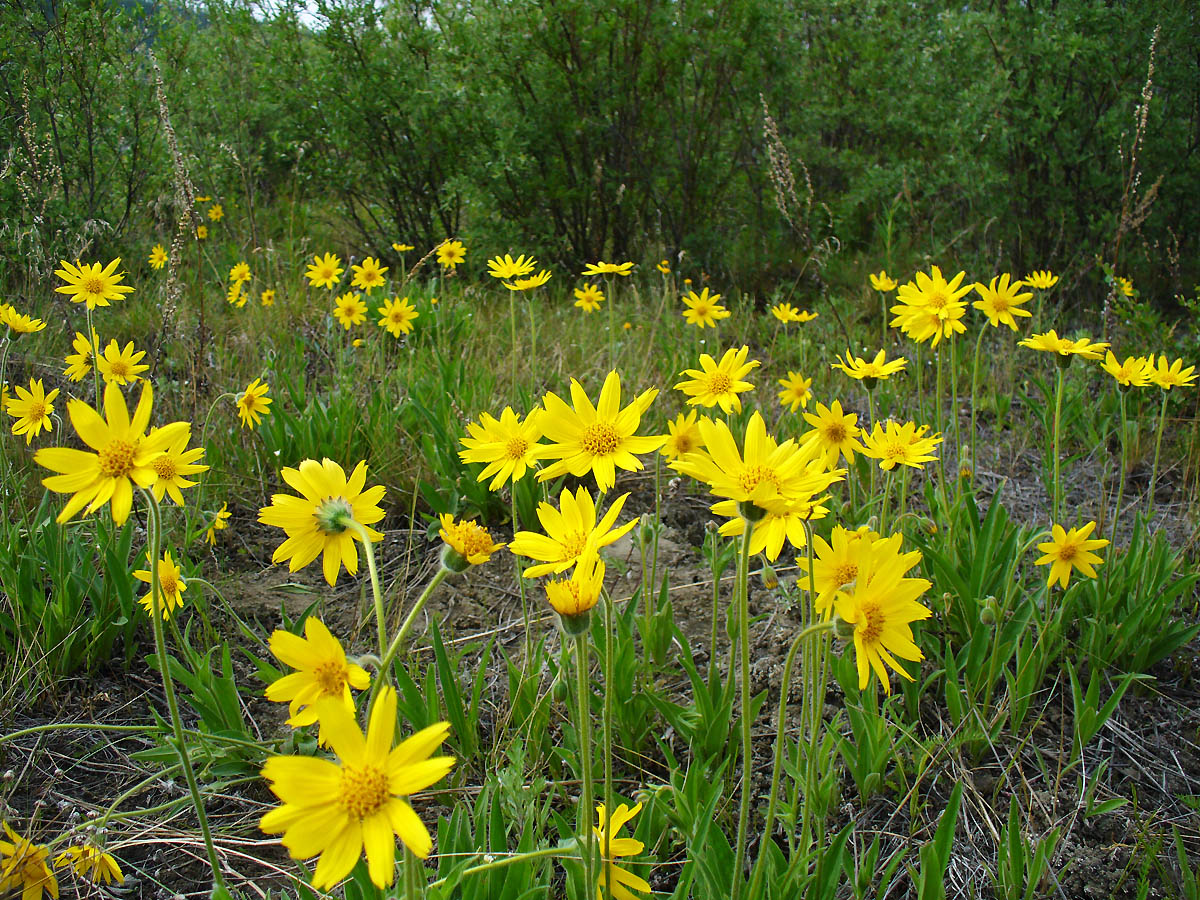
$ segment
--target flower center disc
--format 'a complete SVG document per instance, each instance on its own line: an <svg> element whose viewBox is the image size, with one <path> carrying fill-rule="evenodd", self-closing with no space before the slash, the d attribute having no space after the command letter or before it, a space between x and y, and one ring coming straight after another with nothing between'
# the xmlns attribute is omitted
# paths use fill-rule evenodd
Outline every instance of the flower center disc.
<svg viewBox="0 0 1200 900"><path fill-rule="evenodd" d="M877 604L870 603L861 607L861 622L858 628L858 632L861 636L864 643L869 644L877 642L883 630L883 618Z"/></svg>
<svg viewBox="0 0 1200 900"><path fill-rule="evenodd" d="M45 406L42 404L35 401L30 404L27 418L32 421L39 421L45 417Z"/></svg>
<svg viewBox="0 0 1200 900"><path fill-rule="evenodd" d="M846 430L843 424L839 422L833 422L826 425L825 430L825 437L827 442L833 444L839 444L846 440L847 435Z"/></svg>
<svg viewBox="0 0 1200 900"><path fill-rule="evenodd" d="M313 671L313 675L323 694L340 697L347 680L347 665L334 660L328 660L317 665Z"/></svg>
<svg viewBox="0 0 1200 900"><path fill-rule="evenodd" d="M97 278L91 278L83 281L83 287L86 292L98 295L102 294L104 290L104 282Z"/></svg>
<svg viewBox="0 0 1200 900"><path fill-rule="evenodd" d="M122 439L112 439L105 448L98 453L99 467L103 475L110 478L119 478L126 477L133 466L133 460L136 450L136 445Z"/></svg>
<svg viewBox="0 0 1200 900"><path fill-rule="evenodd" d="M505 451L508 458L512 460L519 460L523 458L528 450L528 442L523 438L519 437L509 438L506 444Z"/></svg>
<svg viewBox="0 0 1200 900"><path fill-rule="evenodd" d="M718 371L712 373L709 377L708 387L711 393L716 394L723 394L730 391L732 384L728 374Z"/></svg>
<svg viewBox="0 0 1200 900"><path fill-rule="evenodd" d="M171 456L164 454L154 461L152 466L159 479L166 481L173 480L177 475L177 470L175 461Z"/></svg>
<svg viewBox="0 0 1200 900"><path fill-rule="evenodd" d="M583 431L580 438L580 444L585 453L595 456L604 456L614 453L620 445L620 436L614 426L606 422L596 422L586 427Z"/></svg>
<svg viewBox="0 0 1200 900"><path fill-rule="evenodd" d="M752 494L758 486L765 482L778 487L779 483L775 472L766 466L755 465L744 468L738 478L739 485L746 494Z"/></svg>
<svg viewBox="0 0 1200 900"><path fill-rule="evenodd" d="M834 570L833 579L839 588L854 583L858 576L858 568L857 564L850 562L839 564Z"/></svg>
<svg viewBox="0 0 1200 900"><path fill-rule="evenodd" d="M359 768L344 767L341 779L341 797L342 805L352 817L363 819L373 814L383 807L389 798L388 783L384 772L370 765Z"/></svg>

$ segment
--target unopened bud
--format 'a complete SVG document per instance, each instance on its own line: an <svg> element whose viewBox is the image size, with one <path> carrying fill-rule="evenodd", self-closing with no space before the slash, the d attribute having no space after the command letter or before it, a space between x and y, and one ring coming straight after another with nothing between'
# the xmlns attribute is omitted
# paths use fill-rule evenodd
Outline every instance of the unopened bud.
<svg viewBox="0 0 1200 900"><path fill-rule="evenodd" d="M778 588L779 584L779 580L775 569L768 563L763 563L760 574L763 587L768 590L774 590Z"/></svg>
<svg viewBox="0 0 1200 900"><path fill-rule="evenodd" d="M837 639L844 641L848 641L852 639L855 633L856 627L854 624L846 621L839 616L835 615L833 620L834 624L834 634Z"/></svg>

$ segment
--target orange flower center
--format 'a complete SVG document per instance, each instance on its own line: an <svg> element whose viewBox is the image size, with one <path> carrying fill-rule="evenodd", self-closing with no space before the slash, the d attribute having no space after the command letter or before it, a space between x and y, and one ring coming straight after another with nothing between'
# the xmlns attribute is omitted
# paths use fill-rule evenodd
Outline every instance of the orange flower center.
<svg viewBox="0 0 1200 900"><path fill-rule="evenodd" d="M508 459L513 460L518 460L523 459L528 450L529 444L523 437L513 437L508 440L505 447L505 452Z"/></svg>
<svg viewBox="0 0 1200 900"><path fill-rule="evenodd" d="M580 531L576 531L565 536L561 543L562 551L561 560L566 560L573 559L581 555L586 546L588 535Z"/></svg>
<svg viewBox="0 0 1200 900"><path fill-rule="evenodd" d="M317 682L323 694L340 697L347 680L348 672L346 664L335 660L327 660L317 665L313 671L313 676Z"/></svg>
<svg viewBox="0 0 1200 900"><path fill-rule="evenodd" d="M111 362L109 366L110 372L114 377L125 378L130 377L129 364L123 359L119 358Z"/></svg>
<svg viewBox="0 0 1200 900"><path fill-rule="evenodd" d="M152 463L152 467L160 480L167 481L173 480L177 475L177 468L175 459L170 454L163 454Z"/></svg>
<svg viewBox="0 0 1200 900"><path fill-rule="evenodd" d="M847 437L847 432L843 423L839 421L826 423L823 433L827 442L833 444L839 444L845 441Z"/></svg>
<svg viewBox="0 0 1200 900"><path fill-rule="evenodd" d="M721 371L715 371L710 374L708 378L708 389L713 394L722 394L730 392L732 385L730 377L725 373Z"/></svg>
<svg viewBox="0 0 1200 900"><path fill-rule="evenodd" d="M368 764L360 768L343 767L341 781L341 803L349 815L359 819L363 819L375 813L385 805L390 796L386 774L377 768Z"/></svg>
<svg viewBox="0 0 1200 900"><path fill-rule="evenodd" d="M40 422L46 415L46 408L43 403L36 401L32 401L29 406L27 416L28 419L33 422Z"/></svg>
<svg viewBox="0 0 1200 900"><path fill-rule="evenodd" d="M739 485L746 494L752 494L760 484L768 483L778 488L779 484L778 476L772 469L761 465L746 466L738 476Z"/></svg>
<svg viewBox="0 0 1200 900"><path fill-rule="evenodd" d="M874 603L868 603L861 607L861 617L856 629L864 644L873 644L878 642L883 630L884 620L878 605Z"/></svg>
<svg viewBox="0 0 1200 900"><path fill-rule="evenodd" d="M133 465L133 460L137 449L136 444L122 439L117 438L111 440L98 454L100 471L105 477L114 478L126 478Z"/></svg>
<svg viewBox="0 0 1200 900"><path fill-rule="evenodd" d="M598 456L604 456L616 452L620 445L621 441L619 433L612 424L605 422L596 422L586 427L581 434L580 443L582 450L589 455Z"/></svg>
<svg viewBox="0 0 1200 900"><path fill-rule="evenodd" d="M678 454L682 455L690 452L693 446L693 442L691 436L686 432L681 432L674 437L674 444L675 450Z"/></svg>
<svg viewBox="0 0 1200 900"><path fill-rule="evenodd" d="M858 575L858 567L856 563L852 562L844 562L835 567L833 573L833 580L838 588L854 583L857 579Z"/></svg>
<svg viewBox="0 0 1200 900"><path fill-rule="evenodd" d="M179 583L173 570L164 571L160 566L160 583L161 593L163 597L172 597L179 593Z"/></svg>
<svg viewBox="0 0 1200 900"><path fill-rule="evenodd" d="M103 294L105 285L102 279L95 277L84 279L82 286L87 293L99 295Z"/></svg>
<svg viewBox="0 0 1200 900"><path fill-rule="evenodd" d="M1075 558L1079 549L1074 543L1066 543L1058 549L1058 556L1060 560L1065 563L1071 563Z"/></svg>
<svg viewBox="0 0 1200 900"><path fill-rule="evenodd" d="M492 551L493 543L489 534L485 529L472 522L460 523L460 525L456 536L461 543L462 547L461 551L464 556L470 559L479 555L489 555Z"/></svg>

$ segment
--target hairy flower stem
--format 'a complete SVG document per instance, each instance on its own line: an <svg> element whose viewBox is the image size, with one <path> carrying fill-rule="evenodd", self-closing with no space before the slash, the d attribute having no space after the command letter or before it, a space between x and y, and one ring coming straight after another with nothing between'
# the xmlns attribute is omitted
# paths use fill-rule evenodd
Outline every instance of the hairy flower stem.
<svg viewBox="0 0 1200 900"><path fill-rule="evenodd" d="M529 323L531 342L531 350L529 359L531 370L531 387L536 394L538 388L537 364L538 358L536 347L537 343L537 332L535 319L532 307L532 298L526 298L524 302L526 306Z"/></svg>
<svg viewBox="0 0 1200 900"><path fill-rule="evenodd" d="M959 413L958 394L958 388L959 374L958 365L957 342L951 339L951 386L952 400L951 413L953 420L955 439L955 452L956 458L954 462L956 476L958 467L957 460L961 458L961 422ZM961 490L961 479L956 477L956 493ZM945 454L939 454L940 458Z"/></svg>
<svg viewBox="0 0 1200 900"><path fill-rule="evenodd" d="M567 844L541 848L537 850L501 856L485 863L467 868L460 873L462 878L491 871L512 865L547 858L559 858L577 855L580 851ZM446 884L450 877L437 879L428 886L432 889L439 888ZM481 851L475 855L491 857L498 856L494 853L485 853Z"/></svg>
<svg viewBox="0 0 1200 900"><path fill-rule="evenodd" d="M607 591L603 591L605 638L604 673L603 734L604 768L604 797L606 816L611 816L614 808L612 761L613 761L613 692L611 688L614 682L614 647L616 632L612 597ZM601 860L611 860L610 844L612 828L607 826L607 819L604 834L604 845L601 849ZM612 898L611 876L612 870L611 866L603 866L605 896Z"/></svg>
<svg viewBox="0 0 1200 900"><path fill-rule="evenodd" d="M522 575L522 565L520 559L514 555L515 576L518 583L524 631L522 668L523 679L531 652L530 624L525 581ZM515 490L510 490L511 510L514 536L519 529L519 522L515 494ZM515 484L511 487L515 488Z"/></svg>
<svg viewBox="0 0 1200 900"><path fill-rule="evenodd" d="M756 523L745 519L738 561L737 576L735 587L735 602L737 606L740 674L739 678L742 749L742 782L740 796L735 858L732 876L731 900L739 900L744 884L744 872L751 783L752 751L750 711L750 693L748 579L750 539Z"/></svg>
<svg viewBox="0 0 1200 900"><path fill-rule="evenodd" d="M161 510L151 490L140 489L147 503L148 516L147 525L149 537L152 610L151 614L157 659L173 731L175 747L190 795L205 846L213 878L213 892L227 893L199 789L184 742L184 731L169 666L165 643L161 605L165 603L162 595L159 568L159 560L161 553L162 525Z"/></svg>
<svg viewBox="0 0 1200 900"><path fill-rule="evenodd" d="M866 389L868 403L869 421L869 427L873 428L876 422L875 408L873 396L874 392L874 387ZM869 491L867 503L869 505L874 502L875 497L876 465L872 464L869 468ZM867 429L865 426L862 430L865 436Z"/></svg>
<svg viewBox="0 0 1200 900"><path fill-rule="evenodd" d="M940 349L935 351L936 365L936 382L934 400L934 409L937 434L944 436L943 419L943 413L941 402L943 383L943 373L942 356ZM938 454L938 488L944 510L948 508L945 484L945 477L944 452Z"/></svg>
<svg viewBox="0 0 1200 900"><path fill-rule="evenodd" d="M517 380L516 370L517 360L517 345L515 319L515 291L509 291L510 309L510 368L511 372L510 381L510 390L515 396Z"/></svg>
<svg viewBox="0 0 1200 900"><path fill-rule="evenodd" d="M1060 439L1062 404L1065 378L1065 369L1060 365L1056 372L1056 387L1055 406L1053 424L1053 458L1052 507L1052 522L1060 523L1061 499L1060 462Z"/></svg>
<svg viewBox="0 0 1200 900"><path fill-rule="evenodd" d="M424 605L433 592L449 573L448 569L442 566L431 580L414 605L401 627L384 654L379 667L379 675L372 687L372 702L379 685L389 680L390 676L390 666L401 646L407 637Z"/></svg>
<svg viewBox="0 0 1200 900"><path fill-rule="evenodd" d="M185 541L190 544L192 537L192 527L195 514L199 512L207 480L200 477L196 490L194 503L190 504L186 509L184 529ZM206 415L199 442L200 446L205 446L211 416L219 403L228 398L238 396L232 392L224 392L214 399Z"/></svg>
<svg viewBox="0 0 1200 900"><path fill-rule="evenodd" d="M99 409L101 404L100 374L99 373L98 362L100 354L99 349L99 339L95 332L93 324L93 311L90 304L86 304L86 322L88 331L87 338L92 347L92 367L96 408Z"/></svg>
<svg viewBox="0 0 1200 900"><path fill-rule="evenodd" d="M386 619L378 573L371 538L364 526L347 516L345 522L346 527L357 535L363 545L372 591L374 615L376 620L379 652L383 656L387 653Z"/></svg>
<svg viewBox="0 0 1200 900"><path fill-rule="evenodd" d="M423 863L405 846L404 853L404 864L406 888L405 900L418 900L425 895L421 885L421 878Z"/></svg>
<svg viewBox="0 0 1200 900"><path fill-rule="evenodd" d="M577 734L581 758L582 780L582 791L579 824L584 833L581 856L584 869L585 885L583 895L585 900L592 896L596 882L594 875L596 837L591 825L592 808L594 804L594 791L591 754L592 730L590 720L590 685L588 675L588 640L586 632L575 636L577 681L577 711L578 715Z"/></svg>
<svg viewBox="0 0 1200 900"><path fill-rule="evenodd" d="M821 737L823 706L826 689L828 673L825 657L828 641L804 644L806 671L810 675L803 682L802 727L807 729L808 745L805 754L805 801L801 808L800 853L807 853L813 844L814 820L812 798L816 797L816 788L820 774L816 763ZM806 608L808 628L815 628L819 623L815 605L816 597L813 534L811 522L805 521L808 556L809 591L810 601Z"/></svg>
<svg viewBox="0 0 1200 900"><path fill-rule="evenodd" d="M976 430L976 409L979 362L982 341L985 333L986 326L981 326L974 351L972 370L971 395L971 425L970 429L971 451L971 472L973 481L977 470L977 450L978 436Z"/></svg>
<svg viewBox="0 0 1200 900"><path fill-rule="evenodd" d="M609 347L609 370L615 369L615 342L614 309L615 303L613 278L610 276L605 279L607 307Z"/></svg>
<svg viewBox="0 0 1200 900"><path fill-rule="evenodd" d="M1149 484L1149 499L1148 518L1152 518L1155 510L1155 491L1159 464L1161 445L1164 429L1168 396L1166 390L1162 390L1162 399L1156 436L1151 478Z"/></svg>
<svg viewBox="0 0 1200 900"><path fill-rule="evenodd" d="M1116 501L1113 519L1110 527L1109 538L1110 544L1115 547L1116 534L1123 501L1123 496L1126 482L1127 462L1127 422L1125 390L1118 387L1118 396L1120 415L1120 468Z"/></svg>

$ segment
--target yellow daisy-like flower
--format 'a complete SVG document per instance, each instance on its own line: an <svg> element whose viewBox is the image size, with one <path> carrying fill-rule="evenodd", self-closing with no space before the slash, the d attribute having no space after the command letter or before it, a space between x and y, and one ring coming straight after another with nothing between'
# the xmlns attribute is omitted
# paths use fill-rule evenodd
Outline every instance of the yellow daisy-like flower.
<svg viewBox="0 0 1200 900"><path fill-rule="evenodd" d="M806 591L814 591L813 606L817 613L826 619L832 613L834 600L839 591L853 587L859 579L860 570L867 571L862 559L872 552L872 546L881 539L878 534L864 527L853 531L835 524L828 542L818 534L814 539L814 556L811 579L807 556L797 556L796 562L802 574L796 584ZM921 559L919 552L914 552L911 562L905 571Z"/></svg>
<svg viewBox="0 0 1200 900"><path fill-rule="evenodd" d="M805 523L825 518L830 510L822 503L829 498L825 496L792 503L767 512L763 517L753 524L749 550L751 555L764 554L771 563L778 559L786 542L798 550L807 546ZM734 500L723 500L711 506L712 513L729 519L718 528L718 533L727 537L739 537L744 533L745 523Z"/></svg>
<svg viewBox="0 0 1200 900"><path fill-rule="evenodd" d="M116 258L106 266L99 264L80 264L77 260L75 266L65 261L60 261L60 269L55 270L55 274L68 283L56 288L56 292L68 295L72 302L85 303L89 309L108 306L112 300L119 300L135 289L131 286L120 283L125 273L115 273L121 262L121 258Z"/></svg>
<svg viewBox="0 0 1200 900"><path fill-rule="evenodd" d="M508 253L502 257L497 256L487 262L488 272L492 277L502 280L511 280L528 275L533 272L537 264L536 260L521 254L515 261Z"/></svg>
<svg viewBox="0 0 1200 900"><path fill-rule="evenodd" d="M134 485L148 489L158 477L153 465L157 457L191 426L185 422L175 422L146 434L152 407L152 389L149 383L144 384L141 397L131 418L119 386L109 383L104 392L104 418L85 402L75 399L68 401L68 415L81 440L96 452L64 448L43 448L35 453L34 462L58 474L43 479L43 485L54 492L74 494L57 517L59 523L65 522L85 507L84 514L89 514L110 501L114 523L122 526L131 512Z"/></svg>
<svg viewBox="0 0 1200 900"><path fill-rule="evenodd" d="M983 298L972 303L973 307L983 312L988 318L990 324L995 327L1004 324L1014 331L1018 329L1014 316L1032 317L1032 313L1020 306L1034 297L1031 291L1019 293L1020 288L1025 285L1021 280L1011 281L1009 273L999 276L993 277L987 286L980 283L974 284L974 289Z"/></svg>
<svg viewBox="0 0 1200 900"><path fill-rule="evenodd" d="M29 334L41 331L46 328L46 323L41 319L18 313L14 307L7 305L0 312L0 321L5 325L15 334Z"/></svg>
<svg viewBox="0 0 1200 900"><path fill-rule="evenodd" d="M310 615L305 622L304 637L282 630L273 631L269 643L271 650L279 660L296 671L283 676L266 687L266 698L274 702L287 702L289 706L288 724L294 728L304 727L318 722L317 703L325 698L337 701L346 712L352 715L355 708L350 689L363 690L370 686L370 676L361 666L349 662L342 646L320 619ZM326 744L325 726L322 722L319 737L320 742Z"/></svg>
<svg viewBox="0 0 1200 900"><path fill-rule="evenodd" d="M831 364L831 368L840 369L852 378L871 382L884 379L904 369L907 363L906 359L901 357L891 361L886 361L886 350L880 350L871 361L856 357L852 357L848 349L845 353L845 362L839 361Z"/></svg>
<svg viewBox="0 0 1200 900"><path fill-rule="evenodd" d="M367 308L365 303L357 292L349 292L336 298L333 314L335 318L348 332L352 326L358 325L365 321Z"/></svg>
<svg viewBox="0 0 1200 900"><path fill-rule="evenodd" d="M1035 270L1022 280L1030 287L1040 290L1046 290L1054 286L1059 280L1059 276L1055 275L1049 270Z"/></svg>
<svg viewBox="0 0 1200 900"><path fill-rule="evenodd" d="M207 211L207 216L209 220L215 223L220 221L224 216L223 207L219 204L215 204Z"/></svg>
<svg viewBox="0 0 1200 900"><path fill-rule="evenodd" d="M857 424L857 414L844 413L840 401L835 400L828 408L817 401L814 413L804 413L803 417L813 428L800 437L804 448L819 448L824 454L829 465L835 465L840 455L852 464L855 452L863 452L863 447L858 441L861 431Z"/></svg>
<svg viewBox="0 0 1200 900"><path fill-rule="evenodd" d="M361 265L351 265L353 275L351 285L366 291L369 296L374 288L383 286L385 282L384 274L388 271L389 267L381 266L378 259L371 257L365 257Z"/></svg>
<svg viewBox="0 0 1200 900"><path fill-rule="evenodd" d="M756 360L746 361L749 350L748 346L742 346L739 350L730 349L725 352L718 364L709 354L700 354L700 369L689 369L679 374L688 376L689 380L678 383L673 387L688 395L688 405L699 405L709 408L718 406L727 414L733 411L741 412L742 406L739 393L754 390L754 385L742 379L761 364Z"/></svg>
<svg viewBox="0 0 1200 900"><path fill-rule="evenodd" d="M314 255L314 262L308 265L305 275L312 287L331 289L340 282L340 278L344 270L341 266L340 257L328 252L323 255Z"/></svg>
<svg viewBox="0 0 1200 900"><path fill-rule="evenodd" d="M614 275L626 277L631 275L634 262L614 263L599 261L595 263L586 264L585 268L581 274L590 277L610 275Z"/></svg>
<svg viewBox="0 0 1200 900"><path fill-rule="evenodd" d="M615 469L640 470L644 466L636 455L654 452L665 442L665 435L638 436L636 432L642 416L657 395L657 389L648 389L636 397L628 406L621 408L620 377L614 369L606 378L597 403L594 407L583 388L575 378L571 382L571 407L552 392L545 395L542 404L546 411L543 421L543 432L551 442L545 458L559 460L540 472L537 477L541 482L569 473L578 478L592 472L601 493L615 486Z"/></svg>
<svg viewBox="0 0 1200 900"><path fill-rule="evenodd" d="M196 235L197 239L202 240L208 239L209 233L208 226L201 224L196 229Z"/></svg>
<svg viewBox="0 0 1200 900"><path fill-rule="evenodd" d="M162 269L168 261L168 255L162 244L155 244L151 251L148 260L149 264L156 270Z"/></svg>
<svg viewBox="0 0 1200 900"><path fill-rule="evenodd" d="M362 526L370 540L378 543L384 535L368 526L384 518L384 511L377 505L386 491L381 485L364 489L367 470L365 461L359 462L348 479L340 465L328 459L317 462L306 458L297 469L284 468L281 473L284 479L301 497L278 493L272 496L272 505L260 509L259 522L283 528L288 537L273 553L272 562L278 563L288 559L290 571L296 572L323 554L323 574L329 584L334 585L343 564L351 576L358 572L358 552L354 541L363 539L350 526L352 522Z"/></svg>
<svg viewBox="0 0 1200 900"><path fill-rule="evenodd" d="M1115 276L1115 282L1117 287L1121 294L1127 297L1133 297L1137 292L1131 280L1125 277Z"/></svg>
<svg viewBox="0 0 1200 900"><path fill-rule="evenodd" d="M55 858L54 865L59 868L71 868L78 877L85 878L95 884L124 884L124 876L116 859L111 855L92 845L74 845L68 847Z"/></svg>
<svg viewBox="0 0 1200 900"><path fill-rule="evenodd" d="M232 267L229 273L228 280L234 283L241 283L251 280L251 272L247 262L241 261Z"/></svg>
<svg viewBox="0 0 1200 900"><path fill-rule="evenodd" d="M21 900L39 900L44 892L56 900L59 896L59 884L48 864L49 852L44 846L36 845L16 833L5 821L2 825L9 840L0 839L0 892L20 892Z"/></svg>
<svg viewBox="0 0 1200 900"><path fill-rule="evenodd" d="M631 808L622 802L609 818L603 803L596 806L598 826L593 829L601 851L602 863L597 879L597 895L603 897L606 893L606 886L611 891L611 900L639 900L629 889L650 893L652 889L646 880L616 865L615 859L641 854L644 850L644 843L635 839L619 837L620 830L640 812L642 804L638 804Z"/></svg>
<svg viewBox="0 0 1200 900"><path fill-rule="evenodd" d="M226 294L226 300L229 304L234 305L238 308L242 308L246 305L248 298L243 288L244 282L239 281L235 281L230 284Z"/></svg>
<svg viewBox="0 0 1200 900"><path fill-rule="evenodd" d="M243 427L252 429L261 423L261 416L270 414L269 406L274 401L268 396L269 386L260 379L256 378L236 400L237 411Z"/></svg>
<svg viewBox="0 0 1200 900"><path fill-rule="evenodd" d="M167 620L174 610L182 607L183 603L182 593L188 589L182 576L180 567L174 564L169 550L158 563L158 573L160 592L157 598L152 597L153 589L138 601L147 614L153 616L156 611L161 611L162 620ZM133 576L144 583L152 584L152 572L147 569L133 571Z"/></svg>
<svg viewBox="0 0 1200 900"><path fill-rule="evenodd" d="M536 275L525 278L520 278L514 281L510 281L503 282L504 286L511 291L527 291L544 285L552 276L549 270L543 269Z"/></svg>
<svg viewBox="0 0 1200 900"><path fill-rule="evenodd" d="M804 324L818 318L820 314L805 310L799 310L796 315L794 320L799 323Z"/></svg>
<svg viewBox="0 0 1200 900"><path fill-rule="evenodd" d="M389 300L385 299L383 307L379 311L380 318L378 322L379 327L385 328L394 337L399 338L412 332L413 328L413 321L420 316L415 308L410 302L408 297L401 298L395 296Z"/></svg>
<svg viewBox="0 0 1200 900"><path fill-rule="evenodd" d="M688 324L702 329L707 326L715 328L718 320L728 318L731 314L729 310L718 303L722 295L718 294L709 294L708 288L703 288L701 294L697 295L694 291L690 291L680 299L686 307L682 314Z"/></svg>
<svg viewBox="0 0 1200 900"><path fill-rule="evenodd" d="M402 242L393 242L391 246L394 251L398 253L404 253L415 249L414 245L407 244Z"/></svg>
<svg viewBox="0 0 1200 900"><path fill-rule="evenodd" d="M509 481L520 481L529 470L537 466L537 461L546 457L550 451L547 445L541 444L543 410L535 407L523 421L510 407L505 407L499 419L486 412L482 412L479 423L467 423L468 436L459 440L465 449L457 452L463 463L484 463L485 467L476 479L481 482L492 477L488 490L496 491Z"/></svg>
<svg viewBox="0 0 1200 900"><path fill-rule="evenodd" d="M1147 386L1150 382L1153 365L1152 359L1140 357L1128 357L1120 363L1110 349L1100 367L1114 378L1118 385L1125 387L1140 387Z"/></svg>
<svg viewBox="0 0 1200 900"><path fill-rule="evenodd" d="M1077 529L1064 530L1061 525L1053 524L1050 542L1038 543L1038 548L1044 555L1036 560L1036 565L1051 565L1047 586L1052 586L1057 580L1064 590L1074 569L1078 569L1083 575L1092 578L1098 577L1095 567L1104 561L1092 551L1105 547L1110 541L1103 539L1088 539L1097 524L1094 520Z"/></svg>
<svg viewBox="0 0 1200 900"><path fill-rule="evenodd" d="M92 359L96 348L99 344L99 338L93 328L91 344L83 333L76 332L72 344L75 353L66 356L64 361L68 364L63 374L74 382L80 381L92 370Z"/></svg>
<svg viewBox="0 0 1200 900"><path fill-rule="evenodd" d="M487 530L474 521L455 521L452 515L446 513L439 516L440 525L439 534L446 546L442 557L444 565L453 572L464 572L469 566L478 565L488 561L491 555L506 545L502 543L495 543Z"/></svg>
<svg viewBox="0 0 1200 900"><path fill-rule="evenodd" d="M48 434L52 429L52 422L50 416L54 411L53 402L59 393L58 389L52 389L49 394L45 393L42 380L31 378L29 391L19 385L15 385L16 397L5 400L5 411L16 419L12 427L12 434L25 435L28 446L44 429Z"/></svg>
<svg viewBox="0 0 1200 900"><path fill-rule="evenodd" d="M222 506L215 516L214 520L205 533L205 541L211 545L215 545L217 531L226 529L232 514L228 510L227 503L222 503Z"/></svg>
<svg viewBox="0 0 1200 900"><path fill-rule="evenodd" d="M599 309L600 305L606 298L598 284L587 284L581 289L574 289L575 301L573 305L581 309L586 313L590 313Z"/></svg>
<svg viewBox="0 0 1200 900"><path fill-rule="evenodd" d="M878 460L881 470L889 471L901 464L913 468L922 469L924 463L938 459L931 451L944 439L939 435L925 438L926 428L919 428L913 421L901 424L889 419L885 427L876 421L871 433L862 435L863 455Z"/></svg>
<svg viewBox="0 0 1200 900"><path fill-rule="evenodd" d="M430 833L405 798L434 784L447 774L456 761L446 756L429 758L449 734L449 722L436 723L391 748L396 725L396 692L391 686L382 687L371 709L369 726L365 737L351 713L337 699L318 700L317 715L340 762L305 756L276 756L268 759L261 773L283 805L264 814L259 825L265 833L282 833L281 841L293 858L302 859L320 855L311 884L319 890L329 889L349 874L365 850L369 877L377 887L387 887L394 881L396 835L419 858L426 859L433 848Z"/></svg>
<svg viewBox="0 0 1200 900"><path fill-rule="evenodd" d="M444 241L437 249L436 254L437 262L444 268L454 271L456 266L465 260L466 248L460 241L454 240Z"/></svg>
<svg viewBox="0 0 1200 900"><path fill-rule="evenodd" d="M656 266L656 270L665 275L670 274L671 271L669 261L663 258Z"/></svg>
<svg viewBox="0 0 1200 900"><path fill-rule="evenodd" d="M1169 362L1168 357L1160 355L1149 373L1152 382L1164 390L1169 390L1175 387L1182 387L1191 386L1200 376L1196 375L1194 366L1183 367L1183 360L1179 357L1173 362Z"/></svg>
<svg viewBox="0 0 1200 900"><path fill-rule="evenodd" d="M139 363L147 351L136 351L132 340L121 349L114 338L106 347L97 364L100 373L106 384L127 385L139 380L140 373L148 370L150 366Z"/></svg>
<svg viewBox="0 0 1200 900"><path fill-rule="evenodd" d="M919 271L913 281L901 286L897 294L898 305L890 309L897 317L890 323L920 343L932 338L931 345L936 347L940 340L965 331L965 325L960 321L965 314L966 304L962 298L973 289L974 285L959 288L966 274L961 271L949 281L944 278L939 267L933 266L929 275Z"/></svg>
<svg viewBox="0 0 1200 900"><path fill-rule="evenodd" d="M509 545L510 553L540 561L524 570L523 576L528 578L561 573L577 563L582 557L593 554L617 540L637 525L637 518L615 528L613 527L628 495L624 493L616 499L601 519L597 522L595 502L586 488L580 486L574 494L565 489L559 498L559 510L545 502L538 504L537 515L545 534L529 531L518 531Z"/></svg>
<svg viewBox="0 0 1200 900"><path fill-rule="evenodd" d="M579 560L570 578L551 579L544 584L547 600L556 613L565 620L576 620L587 615L597 604L602 591L605 572L605 565L600 559L598 555L593 553ZM578 624L586 625L586 619Z"/></svg>
<svg viewBox="0 0 1200 900"><path fill-rule="evenodd" d="M268 288L262 291L260 300L263 307L270 307L274 305L276 294L276 290Z"/></svg>
<svg viewBox="0 0 1200 900"><path fill-rule="evenodd" d="M178 434L150 464L156 475L151 489L156 499L161 502L164 496L169 496L174 503L179 506L185 505L181 490L195 486L197 482L188 480L185 476L197 474L208 470L210 466L196 462L206 453L202 447L186 449L191 437L190 426ZM154 429L149 436L154 439Z"/></svg>
<svg viewBox="0 0 1200 900"><path fill-rule="evenodd" d="M895 280L891 278L885 270L881 270L878 274L869 274L869 279L872 289L882 293L890 292L896 289L898 284Z"/></svg>
<svg viewBox="0 0 1200 900"><path fill-rule="evenodd" d="M780 322L786 324L798 321L799 310L790 303L781 302L770 308L772 315Z"/></svg>
<svg viewBox="0 0 1200 900"><path fill-rule="evenodd" d="M202 196L198 196L194 198L196 203L206 203L211 201L211 196L204 195Z"/></svg>
<svg viewBox="0 0 1200 900"><path fill-rule="evenodd" d="M800 373L789 370L786 378L778 380L778 384L783 388L777 395L779 400L782 405L789 408L792 413L796 413L801 406L806 409L811 396L812 378L805 379Z"/></svg>
<svg viewBox="0 0 1200 900"><path fill-rule="evenodd" d="M666 441L660 451L662 455L672 460L703 449L704 445L703 439L697 423L697 410L692 410L686 416L681 413L674 420L668 421L668 435Z"/></svg>
<svg viewBox="0 0 1200 900"><path fill-rule="evenodd" d="M1086 359L1100 359L1102 352L1108 348L1109 344L1105 342L1092 342L1087 337L1074 339L1060 338L1054 330L1041 334L1035 334L1019 342L1019 346L1025 347L1040 351L1056 353L1061 357L1068 358L1074 356L1079 356Z"/></svg>

